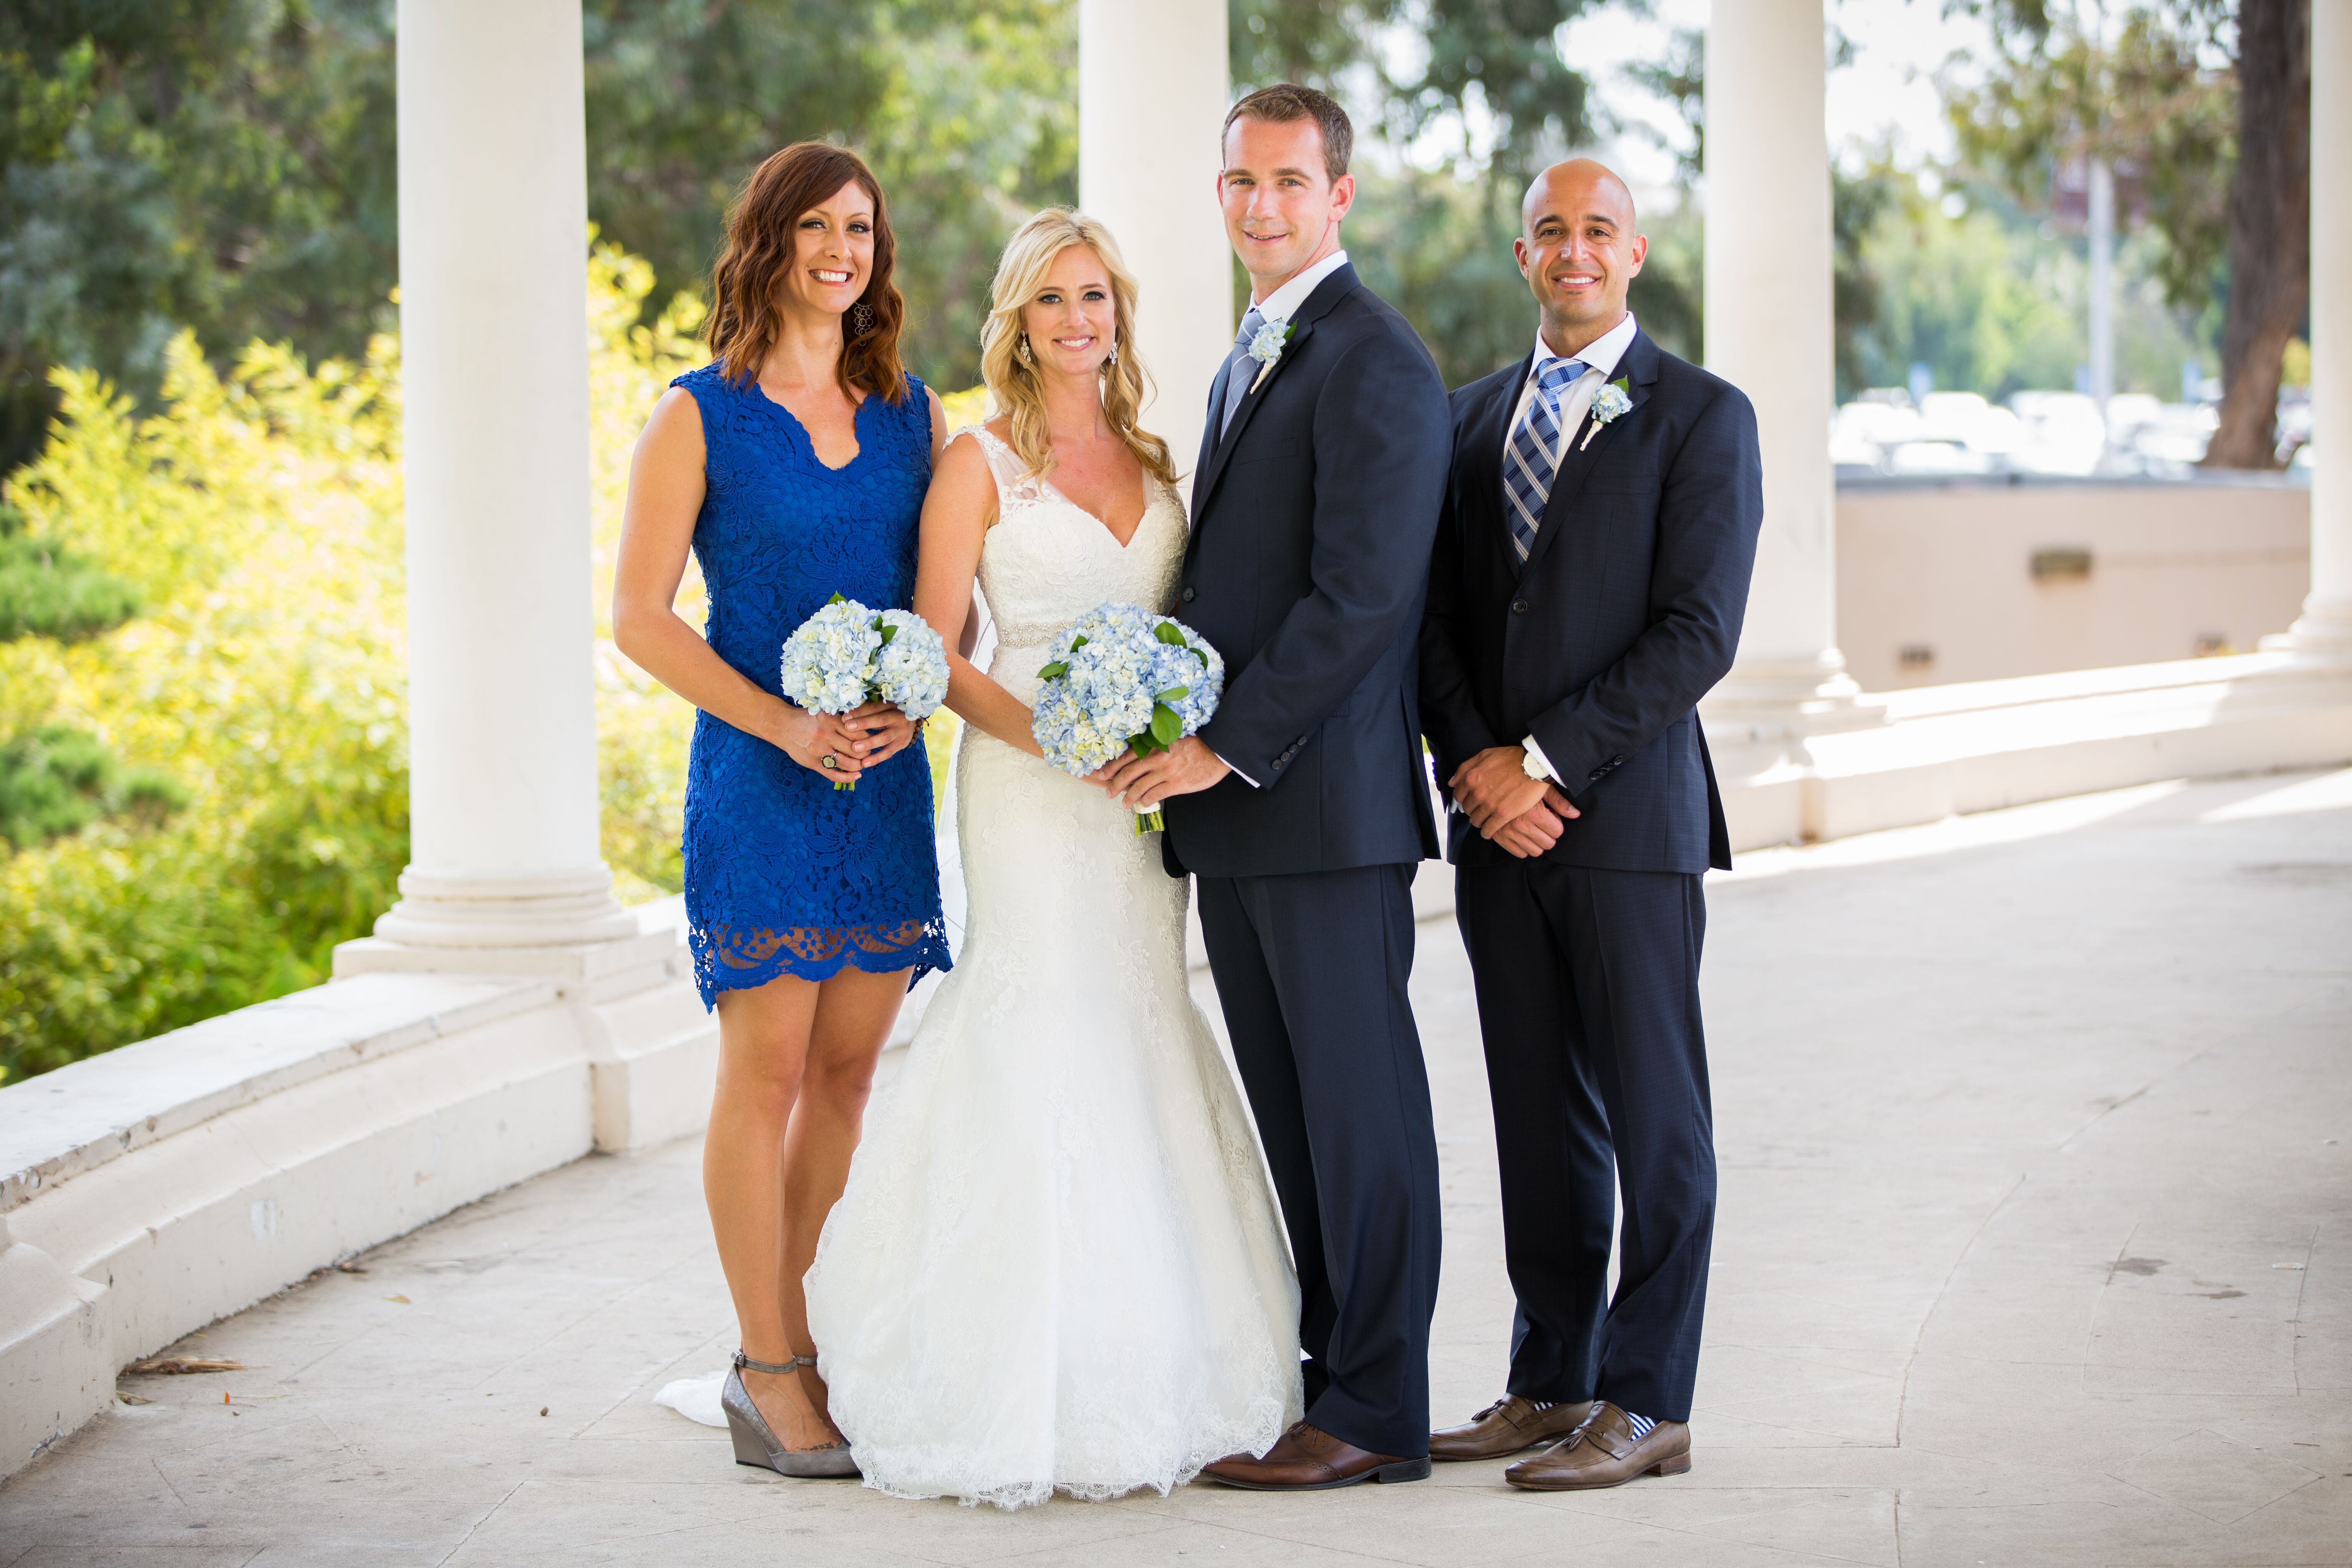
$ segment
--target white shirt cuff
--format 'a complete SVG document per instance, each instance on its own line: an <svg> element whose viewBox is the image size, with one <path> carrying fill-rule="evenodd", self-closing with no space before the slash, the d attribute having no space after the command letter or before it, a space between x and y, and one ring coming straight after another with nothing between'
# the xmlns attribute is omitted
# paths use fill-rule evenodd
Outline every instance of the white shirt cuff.
<svg viewBox="0 0 2352 1568"><path fill-rule="evenodd" d="M1259 788L1257 782L1236 767L1227 759L1213 751L1212 754L1217 756L1218 760L1225 765L1234 775L1240 778L1253 788Z"/></svg>
<svg viewBox="0 0 2352 1568"><path fill-rule="evenodd" d="M1557 784L1559 781L1559 774L1546 757L1535 738L1530 735L1522 742L1527 759L1523 763L1523 770L1531 777L1545 778Z"/></svg>

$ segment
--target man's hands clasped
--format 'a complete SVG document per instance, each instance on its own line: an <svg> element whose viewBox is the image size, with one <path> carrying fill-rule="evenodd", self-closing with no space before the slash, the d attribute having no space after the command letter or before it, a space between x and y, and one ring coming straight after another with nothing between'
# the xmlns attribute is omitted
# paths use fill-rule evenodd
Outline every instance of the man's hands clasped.
<svg viewBox="0 0 2352 1568"><path fill-rule="evenodd" d="M1553 847L1567 822L1581 815L1553 781L1529 776L1525 771L1526 751L1517 745L1493 747L1474 755L1459 767L1449 781L1454 802L1484 837L1519 858L1533 858Z"/></svg>

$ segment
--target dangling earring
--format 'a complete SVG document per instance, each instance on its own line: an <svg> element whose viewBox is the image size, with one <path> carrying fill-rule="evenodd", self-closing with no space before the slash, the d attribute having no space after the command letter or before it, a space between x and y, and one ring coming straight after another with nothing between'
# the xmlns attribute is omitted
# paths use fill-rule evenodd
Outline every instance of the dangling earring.
<svg viewBox="0 0 2352 1568"><path fill-rule="evenodd" d="M1035 360L1027 333L1024 331L1016 339L1015 356L1023 364L1034 365Z"/></svg>
<svg viewBox="0 0 2352 1568"><path fill-rule="evenodd" d="M1119 355L1119 348L1116 337L1107 358L1107 364L1114 366L1118 363Z"/></svg>
<svg viewBox="0 0 2352 1568"><path fill-rule="evenodd" d="M851 336L862 337L870 333L875 328L875 313L873 308L861 300L851 307L850 316Z"/></svg>

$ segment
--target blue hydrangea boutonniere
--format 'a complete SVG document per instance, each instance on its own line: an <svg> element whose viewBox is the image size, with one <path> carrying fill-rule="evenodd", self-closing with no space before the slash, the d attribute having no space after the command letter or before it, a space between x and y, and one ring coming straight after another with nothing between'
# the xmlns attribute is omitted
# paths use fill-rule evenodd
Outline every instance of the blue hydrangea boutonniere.
<svg viewBox="0 0 2352 1568"><path fill-rule="evenodd" d="M1295 325L1286 321L1265 323L1253 337L1247 350L1249 356L1259 362L1262 367L1251 384L1249 391L1254 394L1270 374L1281 358Z"/></svg>
<svg viewBox="0 0 2352 1568"><path fill-rule="evenodd" d="M1601 387L1595 396L1591 408L1591 424L1578 450L1582 451L1601 428L1630 411L1632 407L1626 377L1622 377Z"/></svg>

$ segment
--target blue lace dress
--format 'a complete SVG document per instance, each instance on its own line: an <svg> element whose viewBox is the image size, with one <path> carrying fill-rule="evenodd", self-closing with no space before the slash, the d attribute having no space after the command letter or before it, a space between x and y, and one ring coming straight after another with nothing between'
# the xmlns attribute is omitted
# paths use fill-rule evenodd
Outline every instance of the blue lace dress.
<svg viewBox="0 0 2352 1568"><path fill-rule="evenodd" d="M862 775L855 791L842 791L777 748L702 711L693 733L684 809L684 891L698 986L708 1007L720 990L759 986L787 973L821 981L849 966L874 973L950 968L939 885L929 770L920 741ZM786 637L836 592L877 608L911 606L920 507L931 476L930 420L924 386L912 377L898 406L869 395L856 414L858 455L839 471L822 464L800 422L752 384L731 387L715 363L677 378L698 404L706 447L706 492L692 541L709 594L706 637L722 658L766 691L780 695L780 652Z"/></svg>

